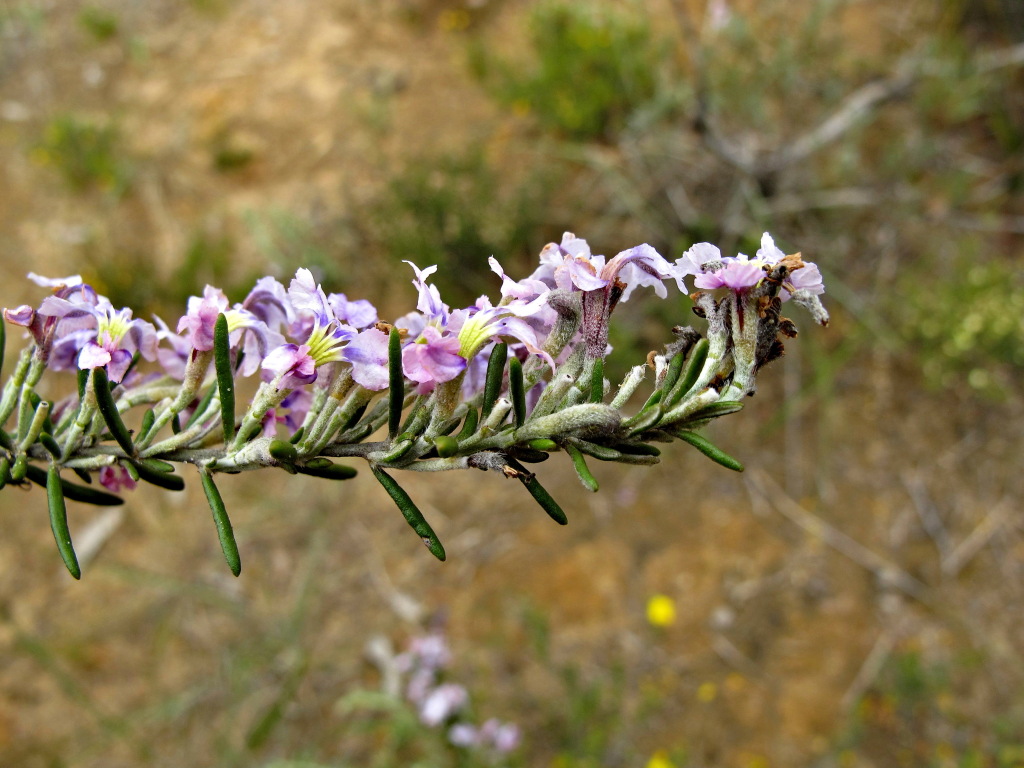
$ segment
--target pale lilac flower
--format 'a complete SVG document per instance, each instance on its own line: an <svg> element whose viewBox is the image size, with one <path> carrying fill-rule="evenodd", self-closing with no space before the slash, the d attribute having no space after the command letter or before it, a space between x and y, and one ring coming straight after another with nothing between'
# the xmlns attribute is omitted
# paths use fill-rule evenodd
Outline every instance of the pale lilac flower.
<svg viewBox="0 0 1024 768"><path fill-rule="evenodd" d="M421 270L412 261L403 261L412 267L416 276L412 284L417 288L418 294L417 310L426 316L428 322L435 322L444 328L448 323L449 307L441 301L437 285L427 284L426 279L437 270L437 266L433 265Z"/></svg>
<svg viewBox="0 0 1024 768"><path fill-rule="evenodd" d="M468 693L463 686L452 683L446 683L438 686L431 691L421 703L419 709L419 714L421 722L429 727L435 727L445 722L465 706L468 702Z"/></svg>
<svg viewBox="0 0 1024 768"><path fill-rule="evenodd" d="M706 272L696 276L694 282L695 287L702 289L713 289L724 287L736 291L743 291L758 284L765 274L760 262L746 260L746 256L739 259L728 257L723 262L721 268L713 272Z"/></svg>
<svg viewBox="0 0 1024 768"><path fill-rule="evenodd" d="M791 272L784 280L781 295L783 301L787 301L796 291L802 291L811 295L820 295L825 291L822 277L819 268L812 262L804 262L804 266Z"/></svg>
<svg viewBox="0 0 1024 768"><path fill-rule="evenodd" d="M555 365L549 354L543 351L534 328L527 319L547 308L545 293L528 302L516 299L494 308L486 296L480 297L474 307L452 313L453 325L459 325L458 336L460 343L459 354L467 360L473 359L489 341L502 337L512 338L522 343L529 352L542 358L553 370Z"/></svg>
<svg viewBox="0 0 1024 768"><path fill-rule="evenodd" d="M459 354L460 344L457 336L445 335L435 326L427 325L417 340L402 349L402 362L404 374L410 379L425 387L427 392L435 383L442 383L454 379L466 368L467 360Z"/></svg>
<svg viewBox="0 0 1024 768"><path fill-rule="evenodd" d="M512 751L518 746L520 739L520 732L517 725L509 723L504 723L494 718L490 718L479 728L479 741L484 744L489 744L497 753L506 754Z"/></svg>
<svg viewBox="0 0 1024 768"><path fill-rule="evenodd" d="M120 382L128 368L134 354L138 352L149 361L156 358L157 335L154 327L146 321L132 318L132 311L127 308L116 310L105 297L96 296L95 292L82 290L83 286L73 286L67 297L57 296L46 297L37 314L51 318L60 318L54 333L54 343L57 353L51 364L56 369L66 364L74 349L78 349L77 364L80 369L87 370L105 367L112 382Z"/></svg>
<svg viewBox="0 0 1024 768"><path fill-rule="evenodd" d="M219 314L227 309L229 304L228 300L224 293L215 287L207 285L202 298L193 296L188 299L186 313L178 322L177 330L179 334L185 334L192 348L199 351L208 351L213 349L215 324Z"/></svg>
<svg viewBox="0 0 1024 768"><path fill-rule="evenodd" d="M762 234L760 249L756 252L754 260L766 265L773 266L786 256L784 252L776 246L773 239L767 231Z"/></svg>
<svg viewBox="0 0 1024 768"><path fill-rule="evenodd" d="M372 391L379 391L389 387L388 335L375 328L367 328L354 336L343 349L342 354L343 359L352 365L352 378L361 386Z"/></svg>
<svg viewBox="0 0 1024 768"><path fill-rule="evenodd" d="M83 281L81 275L76 275L60 278L47 278L39 275L33 272L28 272L27 277L39 286L53 288L58 290L83 285Z"/></svg>
<svg viewBox="0 0 1024 768"><path fill-rule="evenodd" d="M675 269L648 244L643 244L619 253L606 263L604 256L592 254L586 241L566 231L563 236L561 244L548 244L541 252L541 265L530 278L550 283L554 287L565 290L577 289L586 292L605 289L618 280L625 285L621 300L626 301L636 286L654 287L658 296L662 298L668 295L662 280L675 274Z"/></svg>
<svg viewBox="0 0 1024 768"><path fill-rule="evenodd" d="M479 734L478 730L474 725L467 723L456 723L449 729L448 736L449 741L454 745L460 747L467 748L476 747L479 743Z"/></svg>
<svg viewBox="0 0 1024 768"><path fill-rule="evenodd" d="M289 302L294 314L290 333L297 338L305 338L305 343L297 345L289 343L276 348L262 360L263 379L267 381L277 380L279 389L292 388L313 382L317 377L317 369L328 363L344 361L344 346L357 335L356 329L338 321L321 286L317 283L308 269L300 268L291 282L287 293Z"/></svg>
<svg viewBox="0 0 1024 768"><path fill-rule="evenodd" d="M104 466L99 471L99 481L105 488L113 493L118 493L124 490L132 490L136 487L136 483L131 477L126 469L120 465L113 466Z"/></svg>
<svg viewBox="0 0 1024 768"><path fill-rule="evenodd" d="M44 278L29 272L29 278L41 286L54 288L54 295L44 299L38 311L29 305L4 310L4 320L14 325L25 327L33 338L37 346L49 353L55 343L79 331L95 328L93 311L99 304L101 299L92 287L81 282L80 276L54 279ZM63 345L63 350L58 359L49 361L52 370L65 370L73 367L78 351L87 340L85 334Z"/></svg>
<svg viewBox="0 0 1024 768"><path fill-rule="evenodd" d="M162 369L169 375L180 380L184 379L187 362L192 351L192 346L186 338L178 333L172 332L165 322L159 317L154 317L157 328L157 336L158 342L167 342L167 346L159 345L157 349L157 360Z"/></svg>
<svg viewBox="0 0 1024 768"><path fill-rule="evenodd" d="M696 276L719 267L722 263L723 259L721 252L718 247L706 242L701 242L693 245L676 260L673 273L681 293L688 293L683 279L687 276Z"/></svg>
<svg viewBox="0 0 1024 768"><path fill-rule="evenodd" d="M186 315L179 320L177 329L179 334L184 334L189 350L208 351L213 348L215 324L220 313L225 315L229 334L229 348L240 350L242 356L239 373L244 376L253 375L269 350L283 343L284 339L279 332L271 328L263 318L267 318L277 326L288 317L288 304L284 302L280 284L271 278L262 278L246 300L253 309L247 309L243 303L230 308L227 296L219 289L207 284L202 298L194 296L189 298ZM184 346L164 333L161 337L170 341L174 355L179 355ZM171 369L178 370L170 355L164 355Z"/></svg>
<svg viewBox="0 0 1024 768"><path fill-rule="evenodd" d="M294 388L276 408L269 409L263 419L263 436L272 437L276 435L276 428L278 424L283 424L289 432L295 432L302 424L312 402L312 393L306 388Z"/></svg>
<svg viewBox="0 0 1024 768"><path fill-rule="evenodd" d="M374 325L378 320L378 313L372 303L364 299L352 301L348 300L345 294L332 293L328 297L328 302L339 322L346 324L358 329L363 329Z"/></svg>
<svg viewBox="0 0 1024 768"><path fill-rule="evenodd" d="M316 361L310 352L310 348L308 344L299 345L287 343L271 351L263 360L261 364L263 378L268 381L276 381L278 389L292 389L316 381Z"/></svg>
<svg viewBox="0 0 1024 768"><path fill-rule="evenodd" d="M239 308L249 311L269 328L279 332L283 328L288 326L293 321L293 311L286 291L283 285L273 277L266 276L259 279Z"/></svg>

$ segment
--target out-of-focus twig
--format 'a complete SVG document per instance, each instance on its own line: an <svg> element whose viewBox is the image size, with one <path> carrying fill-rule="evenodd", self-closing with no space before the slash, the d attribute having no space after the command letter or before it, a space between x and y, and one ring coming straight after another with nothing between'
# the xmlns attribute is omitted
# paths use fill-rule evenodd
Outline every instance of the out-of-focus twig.
<svg viewBox="0 0 1024 768"><path fill-rule="evenodd" d="M790 498L765 472L752 470L746 478L747 487L764 497L771 508L848 558L873 573L881 583L890 584L912 598L925 603L929 601L929 591L927 586L890 561L856 541L840 530L802 507Z"/></svg>
<svg viewBox="0 0 1024 768"><path fill-rule="evenodd" d="M950 576L956 576L976 554L990 542L993 537L1003 526L1012 507L1005 498L992 507L981 523L976 526L973 531L942 560L941 567L943 574Z"/></svg>
<svg viewBox="0 0 1024 768"><path fill-rule="evenodd" d="M950 553L952 545L947 529L941 519L933 501L928 494L924 482L918 474L907 471L901 473L901 480L911 499L915 510L925 531L934 543L942 561L946 560Z"/></svg>

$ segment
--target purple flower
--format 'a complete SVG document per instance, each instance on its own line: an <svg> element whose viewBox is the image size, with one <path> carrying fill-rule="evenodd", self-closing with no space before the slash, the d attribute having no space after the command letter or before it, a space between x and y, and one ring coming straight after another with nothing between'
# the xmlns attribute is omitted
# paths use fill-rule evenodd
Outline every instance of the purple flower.
<svg viewBox="0 0 1024 768"><path fill-rule="evenodd" d="M331 293L328 297L328 302L332 309L336 318L341 322L358 329L368 328L378 322L378 313L372 303L366 300L349 301L344 294Z"/></svg>
<svg viewBox="0 0 1024 768"><path fill-rule="evenodd" d="M283 327L287 327L293 320L293 311L284 286L271 276L259 278L253 289L242 303L240 308L249 312L271 329L279 332Z"/></svg>
<svg viewBox="0 0 1024 768"><path fill-rule="evenodd" d="M261 365L264 379L268 381L277 381L278 389L293 389L313 382L316 378L316 361L310 353L309 344L298 345L287 343L271 351L263 360Z"/></svg>
<svg viewBox="0 0 1024 768"><path fill-rule="evenodd" d="M352 377L358 384L371 391L381 391L389 386L388 335L375 328L367 328L354 336L342 350L342 358L352 365Z"/></svg>
<svg viewBox="0 0 1024 768"><path fill-rule="evenodd" d="M437 287L432 284L427 284L426 279L437 270L437 266L433 265L421 270L412 261L404 261L413 268L416 276L412 284L417 288L418 294L417 310L425 316L428 322L434 321L443 327L447 325L449 309L447 305L442 302Z"/></svg>
<svg viewBox="0 0 1024 768"><path fill-rule="evenodd" d="M83 370L105 367L111 381L120 383L136 351L150 361L156 358L157 333L154 327L146 321L132 318L132 311L127 308L115 310L108 300L81 286L73 286L70 293L48 297L41 304L38 315L49 318L60 318L55 329L53 347L56 353L50 361L55 370L65 366L77 349L77 366Z"/></svg>
<svg viewBox="0 0 1024 768"><path fill-rule="evenodd" d="M607 289L617 280L625 285L621 299L625 302L636 286L652 286L660 298L668 296L662 280L675 274L673 267L648 244L641 244L618 254L606 263L604 256L592 254L586 241L568 232L563 235L561 244L548 244L541 252L541 265L530 278L552 283L554 287L565 290L577 289L586 292Z"/></svg>
<svg viewBox="0 0 1024 768"><path fill-rule="evenodd" d="M696 243L675 262L673 273L682 292L686 291L684 277L691 275L695 276L694 284L696 288L710 290L723 287L738 292L745 291L759 284L766 274L787 259L793 259L778 248L768 232L763 232L761 244L753 259L741 253L736 257L722 257L718 248L710 243ZM801 266L791 269L783 284L780 294L783 301L787 301L795 290L805 290L812 295L824 292L820 272L815 264L800 261Z"/></svg>
<svg viewBox="0 0 1024 768"><path fill-rule="evenodd" d="M278 407L269 409L263 419L263 437L273 437L276 433L277 424L284 424L288 432L295 432L302 424L312 402L312 393L306 388L297 388L285 397Z"/></svg>
<svg viewBox="0 0 1024 768"><path fill-rule="evenodd" d="M695 287L702 289L713 289L723 287L737 291L743 291L758 284L765 274L760 262L746 260L746 256L741 259L727 257L720 268L713 272L706 272L696 276L694 282Z"/></svg>
<svg viewBox="0 0 1024 768"><path fill-rule="evenodd" d="M292 388L310 383L317 378L317 369L325 364L345 360L345 345L357 335L356 328L339 322L321 286L317 284L308 269L300 268L291 282L287 294L294 315L289 331L294 337L306 339L302 345L284 344L274 350L262 360L263 378L268 381L278 380L278 388ZM357 349L357 356L361 353L365 359L360 361L360 366L372 364L370 349ZM360 367L361 378L365 370L367 381L373 378L369 368ZM365 341L366 346L372 346L372 341Z"/></svg>
<svg viewBox="0 0 1024 768"><path fill-rule="evenodd" d="M229 348L241 350L242 360L239 373L244 376L253 375L269 350L283 343L284 339L279 332L269 326L267 320L279 327L289 316L290 307L284 299L283 287L272 278L262 278L244 303L230 308L226 294L214 287L207 285L202 298L193 296L188 300L187 313L178 321L178 334L185 334L184 343L163 331L160 336L171 344L172 350L161 355L161 362L169 373L183 375L185 361L192 350L207 351L213 349L215 324L219 315L224 314L228 324ZM182 359L180 366L175 358Z"/></svg>
<svg viewBox="0 0 1024 768"><path fill-rule="evenodd" d="M449 719L465 706L468 702L468 693L463 686L452 683L446 683L438 686L428 693L420 705L419 714L421 722L429 727L436 727Z"/></svg>
<svg viewBox="0 0 1024 768"><path fill-rule="evenodd" d="M228 308L228 301L223 292L207 284L202 298L193 296L188 299L187 312L179 321L177 328L179 334L185 333L192 348L199 351L208 351L213 349L214 341L214 328L218 315Z"/></svg>
<svg viewBox="0 0 1024 768"><path fill-rule="evenodd" d="M479 731L479 739L481 743L488 744L499 754L507 754L518 746L520 739L519 727L511 723L503 723L493 717L484 722Z"/></svg>
<svg viewBox="0 0 1024 768"><path fill-rule="evenodd" d="M402 349L402 362L404 374L410 379L421 385L421 391L428 391L437 383L442 383L456 378L466 368L467 360L459 354L460 344L457 336L445 335L435 326L427 325L417 340Z"/></svg>
<svg viewBox="0 0 1024 768"><path fill-rule="evenodd" d="M781 293L782 300L787 301L795 291L802 291L812 295L820 295L825 291L822 277L819 268L812 262L804 262L804 267L791 271L783 283L783 289Z"/></svg>
<svg viewBox="0 0 1024 768"><path fill-rule="evenodd" d="M720 266L722 262L722 255L720 250L711 243L702 242L693 245L676 260L673 273L681 293L687 293L684 278L690 275L700 275L707 271L712 271Z"/></svg>
<svg viewBox="0 0 1024 768"><path fill-rule="evenodd" d="M105 488L113 493L118 493L124 490L132 490L136 487L136 483L131 477L125 467L119 465L102 467L99 472L99 481Z"/></svg>

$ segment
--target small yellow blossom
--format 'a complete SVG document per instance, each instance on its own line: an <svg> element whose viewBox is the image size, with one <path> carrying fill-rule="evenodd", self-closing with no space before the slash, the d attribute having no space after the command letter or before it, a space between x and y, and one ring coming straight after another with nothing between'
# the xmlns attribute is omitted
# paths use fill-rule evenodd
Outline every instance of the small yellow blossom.
<svg viewBox="0 0 1024 768"><path fill-rule="evenodd" d="M670 760L666 752L662 750L660 750L653 754L647 763L645 768L676 768L675 764Z"/></svg>
<svg viewBox="0 0 1024 768"><path fill-rule="evenodd" d="M708 703L713 701L717 698L718 692L718 686L713 682L709 681L701 684L697 690L697 696L698 700L704 703Z"/></svg>
<svg viewBox="0 0 1024 768"><path fill-rule="evenodd" d="M647 617L648 621L652 626L661 627L667 627L673 625L676 619L676 609L675 600L665 595L657 594L650 597L647 603Z"/></svg>

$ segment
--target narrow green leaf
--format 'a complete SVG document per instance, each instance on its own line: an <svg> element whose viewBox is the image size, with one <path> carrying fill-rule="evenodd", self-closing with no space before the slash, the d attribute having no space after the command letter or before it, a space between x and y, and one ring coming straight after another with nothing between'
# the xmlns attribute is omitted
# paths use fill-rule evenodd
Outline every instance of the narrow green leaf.
<svg viewBox="0 0 1024 768"><path fill-rule="evenodd" d="M148 458L142 459L137 463L145 464L150 469L157 472L168 473L174 473L176 469L175 465L169 462L155 458Z"/></svg>
<svg viewBox="0 0 1024 768"><path fill-rule="evenodd" d="M578 448L570 444L566 444L565 448L573 463L576 472L581 482L586 489L592 492L597 492L599 488L598 482L589 469L586 463L584 456Z"/></svg>
<svg viewBox="0 0 1024 768"><path fill-rule="evenodd" d="M94 368L93 373L93 386L98 408L105 421L108 428L117 443L128 456L133 456L136 451L129 431L122 420L112 395L106 371L102 368Z"/></svg>
<svg viewBox="0 0 1024 768"><path fill-rule="evenodd" d="M490 414L500 394L504 370L508 354L508 345L502 342L495 345L489 357L486 373L481 412L481 421L485 421Z"/></svg>
<svg viewBox="0 0 1024 768"><path fill-rule="evenodd" d="M93 481L93 476L87 471L83 469L75 467L71 470L84 482L90 485Z"/></svg>
<svg viewBox="0 0 1024 768"><path fill-rule="evenodd" d="M85 486L76 485L62 478L60 480L65 499L100 506L116 506L124 503L123 499L110 493ZM28 465L23 476L30 481L42 487L46 487L48 479L47 472L34 465Z"/></svg>
<svg viewBox="0 0 1024 768"><path fill-rule="evenodd" d="M603 402L604 396L604 362L603 358L599 358L594 361L593 375L590 384L590 389L588 397L588 401L592 403L599 403Z"/></svg>
<svg viewBox="0 0 1024 768"><path fill-rule="evenodd" d="M6 486L7 483L10 478L10 460L7 455L3 455L0 459L0 489Z"/></svg>
<svg viewBox="0 0 1024 768"><path fill-rule="evenodd" d="M39 437L39 441L48 452L53 456L55 460L59 461L62 456L62 451L59 445L52 435L46 432L42 432Z"/></svg>
<svg viewBox="0 0 1024 768"><path fill-rule="evenodd" d="M81 578L81 570L72 544L67 517L67 513L62 484L57 467L54 463L47 472L46 484L51 528L60 554L65 565L72 576L77 580Z"/></svg>
<svg viewBox="0 0 1024 768"><path fill-rule="evenodd" d="M79 405L84 400L89 377L90 371L86 369L79 369L77 372L77 382Z"/></svg>
<svg viewBox="0 0 1024 768"><path fill-rule="evenodd" d="M138 470L134 464L133 465L130 461L124 465L127 472L130 478L136 483L140 481L140 476Z"/></svg>
<svg viewBox="0 0 1024 768"><path fill-rule="evenodd" d="M548 452L536 450L524 445L519 445L508 448L508 454L519 461L529 463L540 463L549 459L550 455Z"/></svg>
<svg viewBox="0 0 1024 768"><path fill-rule="evenodd" d="M232 526L222 499L210 473L204 468L200 468L200 474L204 490L208 500L216 527L220 546L231 571L235 577L239 576L241 569L240 557Z"/></svg>
<svg viewBox="0 0 1024 768"><path fill-rule="evenodd" d="M182 430L182 426L180 420L179 414L175 413L172 417L171 422L171 426L173 434L178 435ZM193 418L195 418L197 414L193 414Z"/></svg>
<svg viewBox="0 0 1024 768"><path fill-rule="evenodd" d="M357 470L349 466L330 463L327 465L318 465L310 467L308 462L305 466L301 465L293 465L296 472L302 474L325 479L338 480L345 480L353 478L357 475Z"/></svg>
<svg viewBox="0 0 1024 768"><path fill-rule="evenodd" d="M386 490L398 507L406 520L434 556L443 561L447 558L443 547L436 535L408 494L396 481L376 465L371 463L371 469L375 477Z"/></svg>
<svg viewBox="0 0 1024 768"><path fill-rule="evenodd" d="M234 371L231 364L230 355L230 344L227 317L221 312L215 322L214 333L214 360L220 397L222 424L226 443L231 443L235 435L235 422Z"/></svg>
<svg viewBox="0 0 1024 768"><path fill-rule="evenodd" d="M140 427L140 435L145 436L152 428L155 421L155 412L152 407L147 409L143 415Z"/></svg>
<svg viewBox="0 0 1024 768"><path fill-rule="evenodd" d="M28 463L27 456L23 453L19 453L15 458L10 474L12 482L19 483L31 474L30 470L34 469L38 469Z"/></svg>
<svg viewBox="0 0 1024 768"><path fill-rule="evenodd" d="M621 458L621 453L617 450L596 444L582 439L569 437L566 442L566 448L573 447L581 452L603 461L615 461Z"/></svg>
<svg viewBox="0 0 1024 768"><path fill-rule="evenodd" d="M134 469L141 480L165 489L173 491L182 491L185 486L185 480L180 476L156 468L154 464L147 461L130 461L130 467Z"/></svg>
<svg viewBox="0 0 1024 768"><path fill-rule="evenodd" d="M707 406L689 415L686 420L689 421L700 421L712 419L740 411L744 406L743 402L735 401L721 401Z"/></svg>
<svg viewBox="0 0 1024 768"><path fill-rule="evenodd" d="M298 444L302 438L305 432L305 428L306 427L302 426L294 433L289 437L289 442L293 444Z"/></svg>
<svg viewBox="0 0 1024 768"><path fill-rule="evenodd" d="M676 354L669 362L665 377L661 387L665 392L670 392L679 379L682 372L686 357L682 354Z"/></svg>
<svg viewBox="0 0 1024 768"><path fill-rule="evenodd" d="M529 492L546 513L554 520L561 525L566 525L568 522L567 516L558 504L540 483L532 473L526 473L519 478Z"/></svg>
<svg viewBox="0 0 1024 768"><path fill-rule="evenodd" d="M671 391L665 405L669 409L683 399L697 381L707 359L709 347L709 343L707 339L702 338L695 344L690 353L687 363L679 380Z"/></svg>
<svg viewBox="0 0 1024 768"><path fill-rule="evenodd" d="M341 428L341 432L346 431L356 426L362 418L367 409L368 403L365 403L357 408L352 414L345 424Z"/></svg>
<svg viewBox="0 0 1024 768"><path fill-rule="evenodd" d="M679 430L671 433L695 447L715 462L735 471L740 472L744 470L744 466L738 461L715 446L708 440L704 437L694 432L686 430Z"/></svg>
<svg viewBox="0 0 1024 768"><path fill-rule="evenodd" d="M400 429L402 412L405 394L405 381L403 373L401 341L401 336L397 328L392 327L389 337L388 355L389 359L389 437L393 439Z"/></svg>
<svg viewBox="0 0 1024 768"><path fill-rule="evenodd" d="M649 456L657 457L661 455L661 450L655 446L644 443L621 443L614 446L614 449L624 454L634 455Z"/></svg>
<svg viewBox="0 0 1024 768"><path fill-rule="evenodd" d="M479 413L476 408L469 406L462 429L457 436L457 440L461 441L466 439L475 434L479 418Z"/></svg>
<svg viewBox="0 0 1024 768"><path fill-rule="evenodd" d="M191 427L207 410L217 389L211 386L195 408L186 423L185 428ZM172 424L172 431L177 435L181 430L179 415L175 414ZM174 426L177 422L177 427Z"/></svg>
<svg viewBox="0 0 1024 768"><path fill-rule="evenodd" d="M514 355L509 360L509 391L513 409L514 424L516 428L522 426L526 417L526 403L522 362Z"/></svg>

